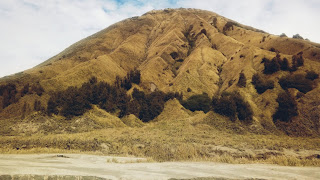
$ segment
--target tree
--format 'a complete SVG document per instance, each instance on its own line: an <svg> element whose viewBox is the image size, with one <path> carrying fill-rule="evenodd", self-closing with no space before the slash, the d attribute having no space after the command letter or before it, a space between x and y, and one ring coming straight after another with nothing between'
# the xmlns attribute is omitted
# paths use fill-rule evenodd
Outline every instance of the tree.
<svg viewBox="0 0 320 180"><path fill-rule="evenodd" d="M294 88L298 90L303 93L306 93L312 90L313 88L313 84L312 80L308 79L302 74L294 74L296 75L291 75L285 76L281 78L280 77L279 83L281 87L285 90L286 90L289 88Z"/></svg>
<svg viewBox="0 0 320 180"><path fill-rule="evenodd" d="M286 37L288 36L284 33L283 33L279 36L282 37Z"/></svg>
<svg viewBox="0 0 320 180"><path fill-rule="evenodd" d="M298 34L292 36L294 37L292 38L297 39L305 39L303 37Z"/></svg>
<svg viewBox="0 0 320 180"><path fill-rule="evenodd" d="M58 108L57 110L58 104L56 102L55 96L51 96L48 102L47 107L47 114L50 115L55 114L57 115L59 113Z"/></svg>
<svg viewBox="0 0 320 180"><path fill-rule="evenodd" d="M313 80L318 79L319 78L319 74L316 73L316 72L312 70L313 71L308 71L306 75L306 79Z"/></svg>
<svg viewBox="0 0 320 180"><path fill-rule="evenodd" d="M273 81L264 79L260 74L254 74L252 78L252 83L255 87L255 88L259 94L261 94L265 92L265 91L269 89L273 89L274 88L274 84Z"/></svg>
<svg viewBox="0 0 320 180"><path fill-rule="evenodd" d="M293 117L298 115L298 111L297 104L293 96L287 91L286 91L279 94L276 100L277 101L279 105L277 109L277 110L273 116L273 119L275 123L278 119L279 120L283 122L289 122L292 118Z"/></svg>
<svg viewBox="0 0 320 180"><path fill-rule="evenodd" d="M212 103L212 104L214 111L220 114L231 118L232 119L238 118L239 120L247 123L251 123L252 122L253 112L251 107L248 102L246 102L242 96L238 93L237 92L234 92L230 93L224 93L218 98L213 98Z"/></svg>
<svg viewBox="0 0 320 180"><path fill-rule="evenodd" d="M21 91L21 97L22 97L29 93L29 83L25 85L24 86Z"/></svg>
<svg viewBox="0 0 320 180"><path fill-rule="evenodd" d="M34 110L36 111L40 111L42 107L41 106L41 101L37 100L35 100L34 103Z"/></svg>
<svg viewBox="0 0 320 180"><path fill-rule="evenodd" d="M203 93L205 94L195 95L194 95L190 97L184 102L182 104L185 108L190 110L193 111L202 111L206 113L211 109L211 100L207 93Z"/></svg>
<svg viewBox="0 0 320 180"><path fill-rule="evenodd" d="M15 103L18 99L16 97L17 92L16 85L12 83L10 83L1 87L0 88L0 95L4 96L3 97L3 101L2 103L4 109L6 107L13 103Z"/></svg>
<svg viewBox="0 0 320 180"><path fill-rule="evenodd" d="M290 68L289 67L289 63L287 58L285 58L281 61L280 65L280 69L284 71L288 71Z"/></svg>
<svg viewBox="0 0 320 180"><path fill-rule="evenodd" d="M86 100L86 97L83 92L79 91L77 88L73 87L69 87L66 91L64 102L61 112L64 117L70 118L74 116L79 116L84 114L86 110L91 108L91 107L87 98Z"/></svg>
<svg viewBox="0 0 320 180"><path fill-rule="evenodd" d="M242 96L238 93L236 93L232 96L235 102L237 109L237 116L239 120L249 123L252 121L253 113L252 109L248 102L246 102Z"/></svg>
<svg viewBox="0 0 320 180"><path fill-rule="evenodd" d="M244 73L242 72L241 71L239 78L237 85L237 86L242 87L246 87L246 77Z"/></svg>
<svg viewBox="0 0 320 180"><path fill-rule="evenodd" d="M278 58L273 58L271 61L265 58L264 61L265 68L264 70L264 74L272 74L280 70L280 65L278 60L276 59Z"/></svg>
<svg viewBox="0 0 320 180"><path fill-rule="evenodd" d="M234 101L233 101L231 96L225 95L224 95L219 98L213 98L213 102L212 103L214 111L219 114L229 117L233 119L236 117L236 105Z"/></svg>
<svg viewBox="0 0 320 180"><path fill-rule="evenodd" d="M37 84L33 84L31 87L31 92L34 93L35 93L39 96L41 96L43 94L44 90L42 86L38 83Z"/></svg>

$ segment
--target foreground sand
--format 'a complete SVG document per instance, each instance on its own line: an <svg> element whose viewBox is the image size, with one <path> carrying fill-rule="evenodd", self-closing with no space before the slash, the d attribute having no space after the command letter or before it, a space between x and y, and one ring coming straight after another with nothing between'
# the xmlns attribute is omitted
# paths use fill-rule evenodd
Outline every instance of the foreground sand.
<svg viewBox="0 0 320 180"><path fill-rule="evenodd" d="M168 179L172 178L183 179L202 177L237 179L246 179L250 178L267 179L320 179L320 167L288 167L275 165L259 164L231 164L204 162L171 162L159 163L147 162L147 159L139 158L100 156L95 155L73 154L29 154L21 155L5 154L0 156L0 175L23 175L27 174L40 175L63 175L86 176L93 176L110 179Z"/></svg>

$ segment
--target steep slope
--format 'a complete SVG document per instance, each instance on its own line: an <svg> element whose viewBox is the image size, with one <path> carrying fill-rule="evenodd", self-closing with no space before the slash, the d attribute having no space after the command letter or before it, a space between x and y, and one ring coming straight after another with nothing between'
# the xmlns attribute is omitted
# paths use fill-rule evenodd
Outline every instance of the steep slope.
<svg viewBox="0 0 320 180"><path fill-rule="evenodd" d="M151 91L151 87L166 92L181 92L185 98L198 94L206 93L211 97L227 92L238 91L248 101L254 112L254 123L261 124L265 127L275 127L272 117L278 106L277 97L279 93L283 91L278 82L281 77L291 74L303 74L312 70L319 73L320 67L320 45L303 40L294 39L273 35L238 23L211 12L194 9L165 9L167 10L151 11L141 16L124 20L74 44L62 52L36 67L13 76L0 79L0 85L11 83L15 84L19 93L26 84L38 86L42 86L44 90L43 94L30 93L21 98L18 92L8 107L3 105L4 96L0 96L0 119L17 118L22 118L34 112L34 102L40 101L44 109L52 92L63 90L70 86L80 86L94 75L99 81L114 82L117 76L124 77L130 70L137 69L141 71L141 82L139 86L147 93ZM294 118L298 128L293 130L288 130L289 134L302 127L310 134L319 133L319 102L318 98L320 87L316 86L304 96L297 98L299 115ZM257 73L262 73L265 68L263 58L273 59L278 54L282 58L287 58L291 67L293 56L302 53L305 63L294 72L282 71L263 75L263 78L273 81L275 87L259 95L251 82L252 76ZM241 72L246 76L246 87L240 88L237 84ZM293 94L297 94L297 90L292 89ZM319 80L314 80L315 85Z"/></svg>

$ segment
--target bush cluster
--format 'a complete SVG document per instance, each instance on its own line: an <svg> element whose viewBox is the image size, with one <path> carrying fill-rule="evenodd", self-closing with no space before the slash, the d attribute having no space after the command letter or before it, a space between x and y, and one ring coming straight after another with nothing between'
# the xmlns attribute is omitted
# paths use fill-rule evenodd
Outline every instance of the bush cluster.
<svg viewBox="0 0 320 180"><path fill-rule="evenodd" d="M140 83L140 73L135 70L128 73L128 75L123 79L117 78L115 84L111 85L105 82L97 82L97 78L93 77L79 88L74 87L70 87L64 91L53 94L48 101L47 111L48 115L59 114L69 118L82 115L94 105L96 105L108 112L113 113L117 113L119 117L131 114L135 115L145 122L147 122L158 116L162 111L164 107L164 103L170 99L176 98L180 100L182 99L182 94L176 93L164 93L160 91L157 91L150 94L146 94L142 91L137 90L136 88L133 90L132 97L128 96L127 93L128 88L127 84Z"/></svg>
<svg viewBox="0 0 320 180"><path fill-rule="evenodd" d="M4 97L3 98L2 103L2 108L5 108L11 104L15 103L15 102L19 101L20 98L28 94L36 94L39 96L41 96L43 94L44 90L40 84L39 83L31 85L31 89L29 84L24 85L21 90L18 90L18 87L13 83L8 83L8 84L0 86L0 96Z"/></svg>
<svg viewBox="0 0 320 180"><path fill-rule="evenodd" d="M297 55L293 55L292 58L292 66L290 70L292 71L296 71L298 67L303 66L304 64L304 59L302 55L304 53L302 52L298 53Z"/></svg>
<svg viewBox="0 0 320 180"><path fill-rule="evenodd" d="M289 88L294 88L298 90L303 93L306 93L310 91L314 88L313 85L313 81L307 78L306 77L305 75L301 74L294 74L286 76L280 78L279 83L281 87L285 90L286 90Z"/></svg>
<svg viewBox="0 0 320 180"><path fill-rule="evenodd" d="M304 39L300 34L296 34L295 36L294 34L292 38L297 39Z"/></svg>
<svg viewBox="0 0 320 180"><path fill-rule="evenodd" d="M227 31L232 30L235 28L232 26L238 26L238 24L234 22L230 21L228 21L223 28L223 32L225 35Z"/></svg>
<svg viewBox="0 0 320 180"><path fill-rule="evenodd" d="M130 71L126 76L126 77L122 79L118 76L116 77L116 81L115 83L116 85L121 87L127 90L131 89L132 85L132 83L139 84L140 84L141 79L141 75L140 71L135 69L135 70Z"/></svg>
<svg viewBox="0 0 320 180"><path fill-rule="evenodd" d="M265 67L264 70L264 74L272 74L280 70L280 64L278 60L279 59L274 58L270 61L269 59L265 58L263 58L262 62L263 62Z"/></svg>
<svg viewBox="0 0 320 180"><path fill-rule="evenodd" d="M246 79L247 81L245 74L242 72L241 71L239 78L237 85L237 86L242 88L245 87L246 87Z"/></svg>
<svg viewBox="0 0 320 180"><path fill-rule="evenodd" d="M261 94L265 92L265 91L269 89L273 89L274 87L274 82L271 80L267 80L264 78L259 74L254 74L252 78L252 83L255 87L255 88L259 94Z"/></svg>
<svg viewBox="0 0 320 180"><path fill-rule="evenodd" d="M1 85L0 88L0 96L4 97L3 98L3 102L2 103L3 107L1 108L4 108L8 106L13 103L14 103L19 99L16 96L17 92L18 93L16 85L12 83L10 83L6 85Z"/></svg>
<svg viewBox="0 0 320 180"><path fill-rule="evenodd" d="M194 95L190 97L185 101L182 102L182 104L185 108L190 110L193 111L202 111L206 113L211 110L211 99L208 95L208 94L205 93L203 94Z"/></svg>
<svg viewBox="0 0 320 180"><path fill-rule="evenodd" d="M293 96L287 91L286 91L279 94L276 100L277 101L279 105L277 109L277 110L273 116L273 119L275 123L278 119L279 120L283 122L289 122L292 118L293 117L298 115L298 111L297 104Z"/></svg>
<svg viewBox="0 0 320 180"><path fill-rule="evenodd" d="M292 58L292 65L290 68L288 59L285 58L281 59L279 54L278 54L271 60L264 58L262 60L262 64L263 62L265 67L264 70L264 74L272 74L279 71L279 70L286 71L296 71L298 67L303 66L304 64L304 59L302 55L302 52L301 52L296 55L293 55Z"/></svg>
<svg viewBox="0 0 320 180"><path fill-rule="evenodd" d="M305 77L305 78L310 80L314 80L319 78L319 73L318 75L315 71L311 70L313 71L308 71Z"/></svg>
<svg viewBox="0 0 320 180"><path fill-rule="evenodd" d="M165 102L169 101L168 100L176 98L180 101L182 100L182 94L178 93L165 93L161 91L156 91L149 94L145 94L143 91L139 91L136 87L133 91L131 101L127 104L127 108L126 115L130 114L134 114L135 115L144 122L147 122L155 118L163 111Z"/></svg>
<svg viewBox="0 0 320 180"><path fill-rule="evenodd" d="M212 103L214 111L222 115L229 117L233 119L237 118L242 121L248 123L252 122L253 112L251 107L248 102L246 102L242 96L238 93L236 92L232 92L234 93L224 93L218 98L213 98Z"/></svg>
<svg viewBox="0 0 320 180"><path fill-rule="evenodd" d="M70 87L63 91L53 94L50 98L48 102L47 111L48 115L55 114L60 114L68 118L75 116L79 116L85 113L89 109L91 109L91 104L95 104L109 112L114 112L119 109L121 115L126 112L126 105L130 100L126 93L126 90L117 84L111 85L105 82L97 82L97 77L92 77L89 81L85 83L79 88L75 87Z"/></svg>

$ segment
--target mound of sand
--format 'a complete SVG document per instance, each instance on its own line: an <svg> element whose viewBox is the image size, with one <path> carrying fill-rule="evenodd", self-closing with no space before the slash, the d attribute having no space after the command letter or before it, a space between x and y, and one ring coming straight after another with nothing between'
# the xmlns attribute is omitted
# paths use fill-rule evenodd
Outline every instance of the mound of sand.
<svg viewBox="0 0 320 180"><path fill-rule="evenodd" d="M166 120L181 120L189 118L191 113L182 106L177 99L172 99L174 100L168 100L170 101L166 102L164 109L160 115L155 119L155 121Z"/></svg>
<svg viewBox="0 0 320 180"><path fill-rule="evenodd" d="M103 110L98 108L99 107L94 106L93 109L84 114L84 118L87 119L89 119L93 121L97 124L105 128L123 127L125 127L125 125L121 120L121 119Z"/></svg>
<svg viewBox="0 0 320 180"><path fill-rule="evenodd" d="M122 118L121 119L124 124L130 127L140 127L144 126L144 124L139 118L138 119L135 115L132 114L128 115Z"/></svg>

